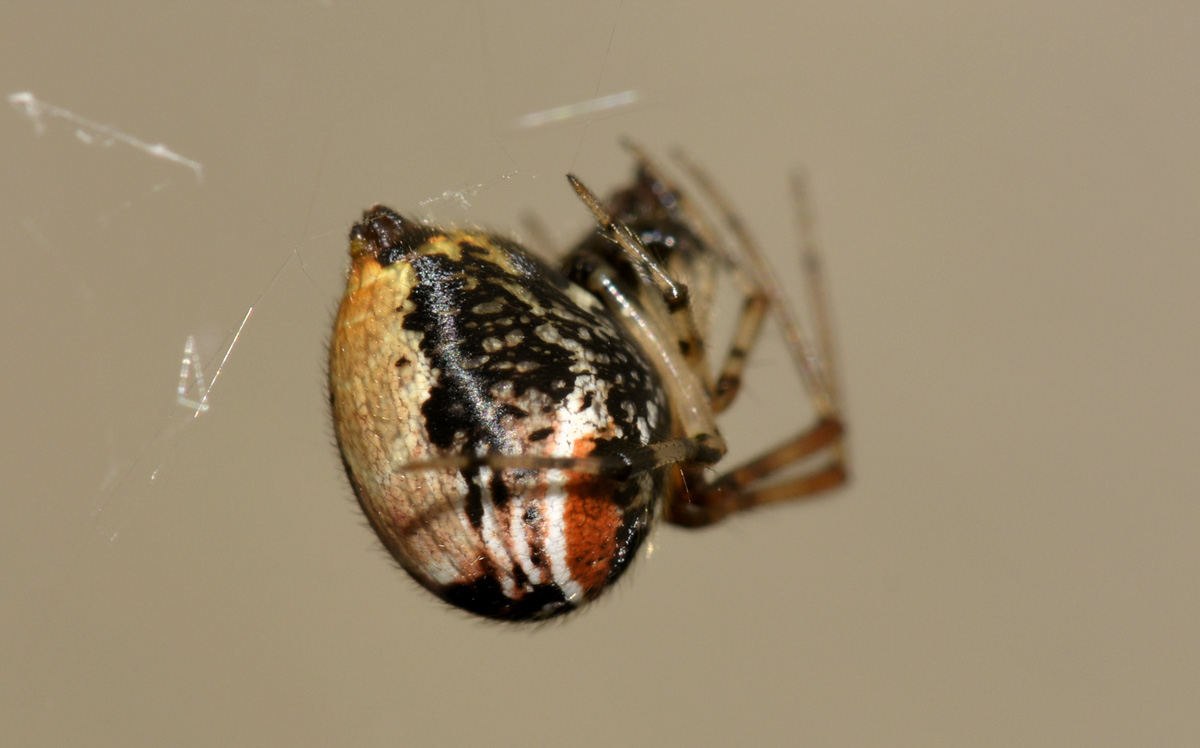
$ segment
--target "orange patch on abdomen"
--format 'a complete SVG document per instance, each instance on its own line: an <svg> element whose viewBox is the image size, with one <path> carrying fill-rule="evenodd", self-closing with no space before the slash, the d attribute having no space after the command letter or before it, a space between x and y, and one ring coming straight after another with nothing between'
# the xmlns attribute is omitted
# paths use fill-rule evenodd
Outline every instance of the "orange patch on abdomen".
<svg viewBox="0 0 1200 748"><path fill-rule="evenodd" d="M612 500L611 493L602 489L607 484L611 491L611 483L603 480L598 481L590 477L570 483L564 511L564 522L567 545L566 561L572 577L581 587L587 598L591 599L600 593L607 585L616 550L618 534L622 523L622 513Z"/></svg>

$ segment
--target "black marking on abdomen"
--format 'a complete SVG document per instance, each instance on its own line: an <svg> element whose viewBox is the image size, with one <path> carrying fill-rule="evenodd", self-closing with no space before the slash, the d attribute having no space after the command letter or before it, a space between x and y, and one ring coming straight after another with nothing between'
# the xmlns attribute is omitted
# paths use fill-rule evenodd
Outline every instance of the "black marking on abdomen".
<svg viewBox="0 0 1200 748"><path fill-rule="evenodd" d="M449 603L480 615L501 620L523 620L555 617L569 612L576 607L567 601L562 591L554 584L536 584L519 599L515 600L505 595L500 580L486 575L467 583L449 585L438 591L439 595Z"/></svg>
<svg viewBox="0 0 1200 748"><path fill-rule="evenodd" d="M534 416L539 427L558 419L567 396L576 391L576 374L587 372L608 389L606 407L620 438L597 441L597 452L617 451L663 439L670 433L669 410L655 370L628 335L608 319L578 305L562 291L568 281L512 243L501 244L518 274L494 263L494 251L460 240L461 260L436 251L409 258L418 278L409 296L412 307L402 320L405 329L421 332L420 349L438 375L422 408L425 428L433 445L446 454L520 453L524 445L514 442L513 425ZM533 390L541 394L540 411L497 400L496 389L507 389L509 399L519 400ZM515 282L541 306L537 309L509 290L507 284ZM657 418L652 427L639 429L638 420L651 421L647 403L654 403ZM542 339L537 330L548 324L559 339ZM585 406L591 404L597 392L590 389L582 394ZM512 331L520 331L518 343L505 342Z"/></svg>

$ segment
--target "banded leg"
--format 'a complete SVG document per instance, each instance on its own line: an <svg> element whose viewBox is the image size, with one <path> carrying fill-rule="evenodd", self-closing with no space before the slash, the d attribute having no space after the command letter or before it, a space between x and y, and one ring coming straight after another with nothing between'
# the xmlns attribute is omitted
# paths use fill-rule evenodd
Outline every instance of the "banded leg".
<svg viewBox="0 0 1200 748"><path fill-rule="evenodd" d="M768 503L809 496L840 485L847 479L839 398L833 380L835 365L831 323L820 255L812 229L811 214L801 180L793 179L793 190L802 244L803 262L817 328L817 345L810 342L774 283L759 248L726 197L699 166L680 153L679 160L709 200L717 207L737 241L746 272L768 297L770 309L783 330L786 343L817 415L817 423L757 458L706 483L697 471L690 471L691 487L668 512L668 520L688 527L713 523L733 512ZM741 366L754 339L748 336L745 348L739 348L739 337L746 333L739 329L722 375L740 379ZM823 450L831 454L824 463L789 479L769 482L774 475L807 460Z"/></svg>
<svg viewBox="0 0 1200 748"><path fill-rule="evenodd" d="M810 496L841 485L848 477L839 446L843 431L841 422L833 420L822 420L810 429L789 439L762 455L708 482L699 470L685 470L686 492L667 507L666 519L681 526L698 527L714 523L735 512L770 503ZM818 467L788 479L764 484L772 475L796 464L825 449L832 449L833 455Z"/></svg>
<svg viewBox="0 0 1200 748"><path fill-rule="evenodd" d="M734 333L715 381L706 370L698 373L711 389L711 406L715 414L724 411L735 399L740 390L744 365L748 354L758 340L770 302L770 296L750 271L727 251L718 233L691 204L689 200L642 147L629 139L623 139L622 144L633 156L639 169L657 186L654 190L673 217L689 227L701 237L705 246L724 269L730 273L744 297ZM697 361L697 366L705 366L705 362Z"/></svg>
<svg viewBox="0 0 1200 748"><path fill-rule="evenodd" d="M702 167L680 150L674 156L712 204L717 208L735 239L747 272L755 285L767 296L769 309L784 333L785 343L819 417L832 417L837 411L835 396L829 383L829 371L833 365L831 337L827 329L820 333L821 349L814 346L795 317L776 283L760 248L729 200ZM827 296L824 291L818 245L812 238L810 214L802 189L795 194L803 258L810 289L818 289L813 298L818 324L828 325Z"/></svg>
<svg viewBox="0 0 1200 748"><path fill-rule="evenodd" d="M595 194L588 188L572 173L566 177L578 195L591 211L595 220L607 236L616 243L639 270L658 288L667 307L674 313L686 310L689 299L687 287L675 281L646 251L640 242L627 227L611 218Z"/></svg>
<svg viewBox="0 0 1200 748"><path fill-rule="evenodd" d="M754 294L745 298L734 336L731 341L722 366L718 374L713 395L713 407L715 412L721 413L731 405L741 391L743 371L749 355L758 341L769 304L766 295Z"/></svg>
<svg viewBox="0 0 1200 748"><path fill-rule="evenodd" d="M605 302L611 312L625 322L624 328L638 340L643 351L652 358L673 403L684 434L688 437L706 437L722 456L726 449L724 440L720 436L710 400L702 379L696 376L694 362L689 360L681 343L688 333L669 324L674 317L665 320L652 318L653 309L641 307L632 294L608 267L595 267L586 282L588 288ZM690 320L690 312L685 308L684 312Z"/></svg>
<svg viewBox="0 0 1200 748"><path fill-rule="evenodd" d="M667 440L622 452L595 457L584 457L525 454L510 455L506 454L454 455L404 463L395 467L396 472L415 472L450 469L461 470L486 467L495 470L560 470L608 477L622 481L643 473L681 463L709 465L718 461L724 454L724 443L717 437L707 434L697 436Z"/></svg>
<svg viewBox="0 0 1200 748"><path fill-rule="evenodd" d="M613 220L590 192L573 177L570 181L611 240L621 246L627 257L646 265L653 272L646 275L647 282L653 278L666 279L657 281L672 314L681 339L681 347L690 366L709 392L712 411L719 413L733 401L740 387L742 368L747 351L752 348L762 327L770 298L760 283L728 254L716 233L690 205L686 196L663 171L645 150L628 138L621 143L633 155L640 178L648 180L650 188L669 215L701 238L700 246L713 256L707 260L729 271L745 296L737 327L718 377L714 379L708 367L702 331L707 331L708 321L698 319L688 302L710 304L711 298L698 299L682 284L674 284L688 292L683 299L670 294L671 272L648 254L629 228Z"/></svg>

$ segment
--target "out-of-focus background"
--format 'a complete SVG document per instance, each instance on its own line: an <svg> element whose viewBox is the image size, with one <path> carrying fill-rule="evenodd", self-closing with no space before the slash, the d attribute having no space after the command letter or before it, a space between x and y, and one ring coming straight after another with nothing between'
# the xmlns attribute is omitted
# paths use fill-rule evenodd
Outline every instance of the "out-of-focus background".
<svg viewBox="0 0 1200 748"><path fill-rule="evenodd" d="M988 6L933 1L909 3L310 3L176 7L142 2L7 8L0 35L0 311L3 502L0 506L0 722L9 745L715 745L1062 746L1190 745L1200 741L1198 620L1200 383L1200 8L1189 2L1010 3ZM536 214L560 248L590 228L562 175L571 170L605 193L629 177L622 134L661 154L685 145L732 195L790 289L800 286L787 174L802 165L810 177L829 269L852 437L853 484L827 499L755 512L698 533L663 527L633 573L592 611L533 630L482 624L437 603L398 572L359 516L333 444L323 379L328 331L344 278L347 227L375 201L427 219L522 234L522 217ZM737 459L782 437L807 415L777 338L769 337L752 361L744 397L723 423Z"/></svg>

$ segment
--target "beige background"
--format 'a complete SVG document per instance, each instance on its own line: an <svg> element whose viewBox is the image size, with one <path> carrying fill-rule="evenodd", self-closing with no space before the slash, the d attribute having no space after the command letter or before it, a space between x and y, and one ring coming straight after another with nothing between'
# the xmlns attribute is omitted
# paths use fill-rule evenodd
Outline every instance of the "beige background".
<svg viewBox="0 0 1200 748"><path fill-rule="evenodd" d="M0 508L0 723L8 745L843 745L922 746L1196 745L1200 740L1198 436L1200 223L1200 8L1194 3L381 3L322 3L170 10L146 3L5 10L0 30L0 94L22 93L202 165L203 173L45 109L38 125L17 106L0 110L0 398L4 499ZM753 513L701 533L664 528L629 579L594 609L562 624L526 630L484 625L437 604L394 569L355 508L333 445L323 389L324 345L343 277L346 228L376 200L425 217L515 231L531 211L566 245L589 225L561 175L571 169L605 192L627 177L622 133L660 152L682 144L709 166L743 209L790 286L798 277L785 175L800 163L810 172L829 261L853 435L854 483L833 499ZM724 425L738 455L749 455L803 416L785 358L771 342L754 359L744 399ZM210 380L252 307L199 419L174 401L184 342L193 335ZM557 124L520 129L521 115L630 90L637 103Z"/></svg>

